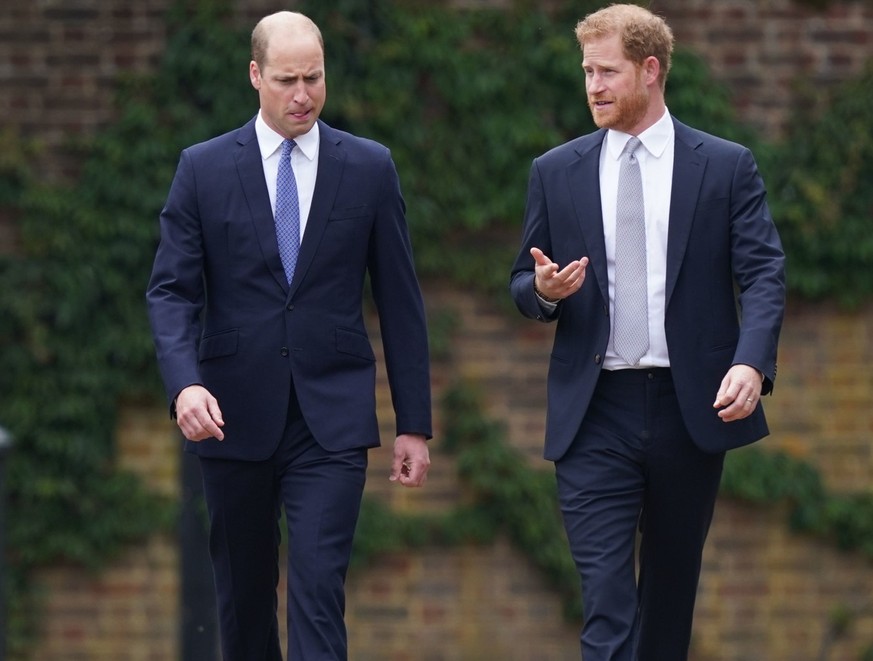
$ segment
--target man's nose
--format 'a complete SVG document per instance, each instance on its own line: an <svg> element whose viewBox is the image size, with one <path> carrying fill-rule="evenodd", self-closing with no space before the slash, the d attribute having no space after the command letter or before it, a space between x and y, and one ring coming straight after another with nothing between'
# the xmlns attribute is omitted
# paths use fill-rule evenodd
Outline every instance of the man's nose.
<svg viewBox="0 0 873 661"><path fill-rule="evenodd" d="M308 94L305 83L302 81L300 81L294 85L292 92L292 98L294 102L300 103L304 103L308 98Z"/></svg>
<svg viewBox="0 0 873 661"><path fill-rule="evenodd" d="M589 93L594 93L603 90L603 77L596 73L587 75L589 76L586 79L586 88Z"/></svg>

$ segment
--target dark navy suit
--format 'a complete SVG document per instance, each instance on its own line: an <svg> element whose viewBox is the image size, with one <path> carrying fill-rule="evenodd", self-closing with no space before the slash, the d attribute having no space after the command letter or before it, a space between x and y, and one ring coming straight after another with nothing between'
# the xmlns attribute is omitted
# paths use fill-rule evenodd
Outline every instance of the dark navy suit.
<svg viewBox="0 0 873 661"><path fill-rule="evenodd" d="M315 191L294 277L289 287L279 255L274 221L253 119L241 128L183 151L161 219L161 236L147 297L159 363L170 404L185 386L201 383L215 396L223 414L225 439L186 443L186 449L201 456L212 527L211 541L226 659L281 659L275 632L275 602L262 606L264 591L274 592L277 578L275 542L279 504L268 488L259 496L257 484L233 481L237 464L264 465L263 481L276 479L269 463L292 466L290 491L301 500L284 503L290 531L289 552L303 569L291 567L289 615L293 650L304 659L340 658L344 653L342 586L362 489L367 449L380 444L375 402L376 361L364 323L361 297L368 277L379 320L398 433L431 434L428 346L424 310L416 277L397 174L387 148L319 123L320 142ZM269 538L250 530L258 516L265 516ZM300 625L301 613L320 621L309 630Z"/></svg>
<svg viewBox="0 0 873 661"><path fill-rule="evenodd" d="M711 517L724 451L759 440L769 432L761 406L745 419L725 424L712 406L720 383L733 363L755 366L764 376L763 395L771 391L776 372L776 353L784 306L784 254L766 204L764 186L751 153L743 147L686 126L674 119L675 145L667 248L665 328L670 370L623 370L624 375L600 369L610 335L610 322L606 254L600 201L599 162L606 131L602 129L559 146L535 160L531 169L521 248L512 272L511 292L520 311L527 317L557 324L549 370L545 457L555 462L567 531L584 584L587 625L618 633L627 627L637 630L638 641L617 641L615 651L590 651L585 660L640 658L673 661L685 658L702 548ZM590 261L582 289L558 303L555 313L545 313L534 290L534 262L529 248L538 247L560 267L587 255ZM612 584L596 585L598 577L632 568L633 559L620 554L633 549L632 529L642 509L643 546L640 584L623 592ZM597 502L598 481L627 498ZM629 447L618 448L617 434L634 438ZM665 531L659 539L646 539L645 529ZM641 405L632 411L624 408L632 394ZM651 424L652 412L665 417ZM621 453L623 462L611 462Z"/></svg>

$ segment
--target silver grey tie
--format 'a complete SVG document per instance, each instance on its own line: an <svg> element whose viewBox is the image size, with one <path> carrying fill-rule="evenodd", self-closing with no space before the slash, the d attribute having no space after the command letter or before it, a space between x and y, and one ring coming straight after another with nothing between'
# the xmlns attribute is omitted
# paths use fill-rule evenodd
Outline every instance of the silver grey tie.
<svg viewBox="0 0 873 661"><path fill-rule="evenodd" d="M644 199L639 163L634 153L642 144L638 138L632 137L628 142L621 156L616 214L616 226L613 342L616 353L630 365L637 365L649 348L646 237Z"/></svg>

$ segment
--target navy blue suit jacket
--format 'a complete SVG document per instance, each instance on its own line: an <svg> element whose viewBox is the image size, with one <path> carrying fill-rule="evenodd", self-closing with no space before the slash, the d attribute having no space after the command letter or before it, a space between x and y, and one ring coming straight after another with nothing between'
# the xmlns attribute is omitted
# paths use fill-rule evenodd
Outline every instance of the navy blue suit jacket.
<svg viewBox="0 0 873 661"><path fill-rule="evenodd" d="M720 383L732 364L741 363L755 367L765 375L763 395L771 391L776 372L776 355L784 308L784 253L766 203L765 187L749 149L683 125L675 120L675 150L667 250L665 331L674 383L685 424L696 444L705 451L718 452L750 443L769 433L761 406L745 419L725 424L712 406ZM556 461L564 454L577 433L597 382L610 333L607 268L600 198L599 161L606 130L600 130L560 146L535 159L531 168L521 249L512 270L511 294L524 316L557 323L549 370L545 458ZM544 316L533 288L534 262L528 250L536 246L561 267L586 255L590 259L585 282L578 292L560 302L553 316Z"/></svg>
<svg viewBox="0 0 873 661"><path fill-rule="evenodd" d="M159 363L170 404L185 386L202 383L217 399L225 422L223 442L214 439L188 444L188 449L203 456L256 460L271 456L284 430L291 387L295 388L304 418L317 442L330 451L379 445L375 397L376 361L364 323L362 300L367 274L379 317L386 364L399 433L431 434L429 367L425 313L415 273L398 176L387 148L319 123L320 147L316 186L293 282L288 285L280 260L273 217L253 120L239 129L184 150L160 221L161 237L146 297Z"/></svg>

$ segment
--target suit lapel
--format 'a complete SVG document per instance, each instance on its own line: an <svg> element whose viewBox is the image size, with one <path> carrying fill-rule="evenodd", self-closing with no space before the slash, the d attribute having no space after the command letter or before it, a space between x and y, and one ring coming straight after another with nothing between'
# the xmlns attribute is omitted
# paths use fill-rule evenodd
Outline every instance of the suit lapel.
<svg viewBox="0 0 873 661"><path fill-rule="evenodd" d="M250 212L262 253L272 275L283 288L287 290L288 285L279 254L274 218L264 176L264 168L254 126L254 119L240 129L238 139L239 149L235 155L235 159L239 178Z"/></svg>
<svg viewBox="0 0 873 661"><path fill-rule="evenodd" d="M668 235L667 254L665 304L669 305L688 243L707 158L697 151L700 141L689 128L674 119L675 133L674 161Z"/></svg>
<svg viewBox="0 0 873 661"><path fill-rule="evenodd" d="M607 265L602 212L600 201L599 164L605 131L599 131L593 135L593 139L583 139L576 148L579 158L571 163L567 168L568 182L571 197L580 226L590 262L589 268L593 270L597 284L605 301L609 301Z"/></svg>
<svg viewBox="0 0 873 661"><path fill-rule="evenodd" d="M296 270L291 285L291 296L295 292L306 275L325 230L331 210L334 204L341 177L345 157L345 153L340 147L341 138L338 133L319 120L320 141L316 181L310 210L301 244Z"/></svg>

